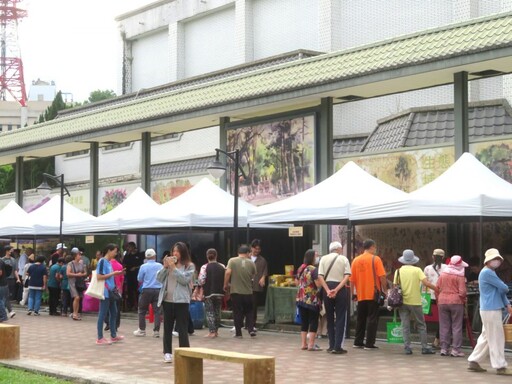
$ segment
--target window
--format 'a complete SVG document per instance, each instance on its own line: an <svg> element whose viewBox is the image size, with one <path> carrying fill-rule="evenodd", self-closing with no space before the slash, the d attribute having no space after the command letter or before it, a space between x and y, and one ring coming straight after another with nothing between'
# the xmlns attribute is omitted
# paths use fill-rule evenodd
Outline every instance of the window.
<svg viewBox="0 0 512 384"><path fill-rule="evenodd" d="M182 133L169 133L171 134L167 134L153 138L152 137L152 142L164 141L165 140L176 141L180 140Z"/></svg>

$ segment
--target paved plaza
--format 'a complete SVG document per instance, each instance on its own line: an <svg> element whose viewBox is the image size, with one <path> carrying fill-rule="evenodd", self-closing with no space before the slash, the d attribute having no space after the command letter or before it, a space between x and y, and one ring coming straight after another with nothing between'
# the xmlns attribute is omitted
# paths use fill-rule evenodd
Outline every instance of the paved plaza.
<svg viewBox="0 0 512 384"><path fill-rule="evenodd" d="M467 363L465 358L458 358L420 355L420 345L414 345L414 355L405 356L401 345L392 345L382 341L378 342L379 351L368 351L352 348L352 340L348 340L345 346L348 351L347 355L332 355L324 351L312 352L300 350L299 334L295 333L260 331L257 337L251 338L245 333L243 339L233 339L229 328L220 329L220 337L216 339L205 339L206 329L198 330L190 339L192 347L202 347L276 356L276 383L299 383L307 380L324 384L350 381L354 383L410 383L414 382L423 383L432 382L433 377L437 383L510 383L510 378L497 376L488 363L482 365L490 371L486 373L474 373L466 371ZM119 333L127 336L124 342L108 346L95 346L96 330L96 315L85 315L82 321L74 321L69 318L48 316L45 312L38 317L27 316L25 311L18 309L16 317L8 322L21 325L21 359L17 361L0 361L1 364L48 372L70 378L79 378L91 383L174 383L174 365L163 363L162 340L151 337L151 332L145 337L133 337L132 332L138 327L135 318L123 318ZM204 383L243 383L241 365L210 361L204 361ZM324 338L317 342L324 350L328 344ZM512 365L512 354L507 353L507 359Z"/></svg>

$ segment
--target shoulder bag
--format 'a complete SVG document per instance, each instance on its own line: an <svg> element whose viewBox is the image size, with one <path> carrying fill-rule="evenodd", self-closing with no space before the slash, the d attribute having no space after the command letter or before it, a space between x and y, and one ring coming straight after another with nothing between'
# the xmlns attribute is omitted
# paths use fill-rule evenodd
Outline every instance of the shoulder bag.
<svg viewBox="0 0 512 384"><path fill-rule="evenodd" d="M385 299L385 295L383 291L377 287L376 281L376 277L375 266L374 261L376 256L374 255L373 254L372 261L372 268L374 284L374 300L379 306L383 306L384 304Z"/></svg>
<svg viewBox="0 0 512 384"><path fill-rule="evenodd" d="M86 286L85 282L84 277L80 276L81 277L75 277L75 287L78 293L79 292L80 293L86 290L87 287ZM72 265L73 273L77 273L75 266L73 261L71 261Z"/></svg>
<svg viewBox="0 0 512 384"><path fill-rule="evenodd" d="M100 300L104 300L105 299L104 294L104 284L101 284L99 280L97 278L97 272L92 270L92 274L91 281L85 293L87 295Z"/></svg>
<svg viewBox="0 0 512 384"><path fill-rule="evenodd" d="M396 284L389 290L388 295L388 306L392 308L398 308L402 306L403 304L403 297L401 288L400 283L400 275L399 268L396 273L397 273L397 284Z"/></svg>

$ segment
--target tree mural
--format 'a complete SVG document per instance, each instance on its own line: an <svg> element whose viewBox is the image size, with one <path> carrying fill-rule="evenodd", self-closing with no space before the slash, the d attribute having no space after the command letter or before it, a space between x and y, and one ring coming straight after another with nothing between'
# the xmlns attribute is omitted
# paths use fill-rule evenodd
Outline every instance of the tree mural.
<svg viewBox="0 0 512 384"><path fill-rule="evenodd" d="M239 128L228 131L227 144L229 151L239 148L241 157L241 164L248 177L240 186L241 196L254 204L260 205L296 194L314 185L314 115L291 119L284 119L268 123ZM234 176L234 172L230 172L231 180Z"/></svg>

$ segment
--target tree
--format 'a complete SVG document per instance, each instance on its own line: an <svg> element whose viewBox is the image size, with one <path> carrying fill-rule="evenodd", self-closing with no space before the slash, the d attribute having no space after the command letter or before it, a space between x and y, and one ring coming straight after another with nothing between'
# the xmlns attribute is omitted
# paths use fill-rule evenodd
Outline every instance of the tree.
<svg viewBox="0 0 512 384"><path fill-rule="evenodd" d="M41 123L52 120L57 116L59 111L67 108L66 104L63 99L61 91L59 91L56 95L51 105L46 109L44 113L39 116L38 124L39 123Z"/></svg>
<svg viewBox="0 0 512 384"><path fill-rule="evenodd" d="M88 97L88 102L92 103L108 99L117 97L116 93L112 90L96 90L91 92L89 98Z"/></svg>

